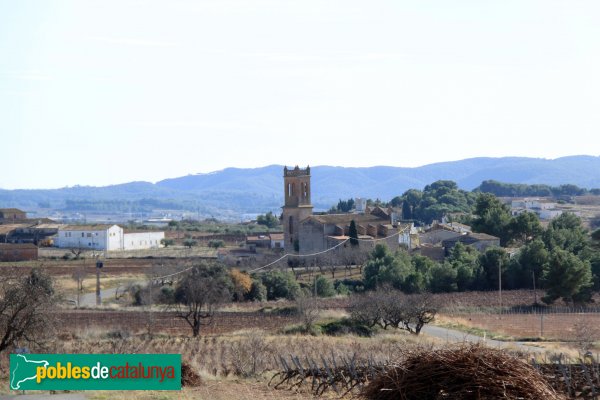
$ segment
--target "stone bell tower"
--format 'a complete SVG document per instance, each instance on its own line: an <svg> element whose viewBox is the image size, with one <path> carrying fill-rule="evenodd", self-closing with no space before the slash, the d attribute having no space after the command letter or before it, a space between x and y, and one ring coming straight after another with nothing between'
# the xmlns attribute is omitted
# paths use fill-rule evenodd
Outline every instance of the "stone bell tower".
<svg viewBox="0 0 600 400"><path fill-rule="evenodd" d="M312 211L313 207L311 203L310 190L310 166L305 169L301 169L297 166L293 169L284 168L284 198L285 200L282 214L284 233L285 246L284 247L287 252L294 252L298 247L298 238L299 222L312 215Z"/></svg>

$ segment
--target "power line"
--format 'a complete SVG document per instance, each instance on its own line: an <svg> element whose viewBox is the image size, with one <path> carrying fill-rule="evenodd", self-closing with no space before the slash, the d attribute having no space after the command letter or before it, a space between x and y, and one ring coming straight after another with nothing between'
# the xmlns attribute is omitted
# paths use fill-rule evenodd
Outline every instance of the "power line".
<svg viewBox="0 0 600 400"><path fill-rule="evenodd" d="M289 253L285 254L280 258L264 266L248 271L246 271L250 273L263 269L276 263L287 257L296 257L300 258L305 257L310 257L326 253L342 245L351 239L345 239L345 240L330 248L319 252L308 254L297 254Z"/></svg>
<svg viewBox="0 0 600 400"><path fill-rule="evenodd" d="M181 271L166 275L158 277L152 277L152 280L157 280L165 278L172 276L174 276L185 272L194 268L193 266L191 267L190 267Z"/></svg>
<svg viewBox="0 0 600 400"><path fill-rule="evenodd" d="M310 257L322 254L329 252L342 245L350 240L350 238L344 240L336 245L332 247L322 251L310 254L299 254L287 253L278 259L270 263L260 267L248 271L246 272L250 273L261 270L270 266L288 257L296 257L300 258L305 257ZM410 224L401 230L393 234L383 238L373 239L366 239L354 238L357 240L365 242L373 242L385 240L401 234L410 229Z"/></svg>
<svg viewBox="0 0 600 400"><path fill-rule="evenodd" d="M249 273L255 272L266 268L277 263L282 260L288 257L295 257L300 258L307 257L311 257L327 253L344 244L350 240L350 238L348 238L339 243L332 247L325 250L313 253L307 254L299 254L287 253L282 256L276 260L269 263L263 266L247 271ZM374 242L386 240L405 232L410 229L410 225L393 234L383 238L363 239L359 238L355 238L356 240L366 242ZM195 267L190 267L181 271L166 275L152 278L153 280L157 280L181 274L190 270Z"/></svg>

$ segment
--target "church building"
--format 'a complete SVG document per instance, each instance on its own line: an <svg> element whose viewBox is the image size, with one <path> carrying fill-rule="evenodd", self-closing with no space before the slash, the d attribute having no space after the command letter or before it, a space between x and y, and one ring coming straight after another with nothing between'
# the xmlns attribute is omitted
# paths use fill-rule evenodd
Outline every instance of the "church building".
<svg viewBox="0 0 600 400"><path fill-rule="evenodd" d="M284 231L284 246L286 252L304 254L311 254L326 250L348 239L350 224L353 220L357 229L361 248L367 250L374 247L378 243L385 243L392 251L401 245L411 248L410 237L411 224L400 224L395 217L401 213L397 210L378 207L367 207L363 213L325 214L313 214L313 207L311 203L311 196L310 167L302 169L297 166L291 170L284 166L284 203L282 215Z"/></svg>

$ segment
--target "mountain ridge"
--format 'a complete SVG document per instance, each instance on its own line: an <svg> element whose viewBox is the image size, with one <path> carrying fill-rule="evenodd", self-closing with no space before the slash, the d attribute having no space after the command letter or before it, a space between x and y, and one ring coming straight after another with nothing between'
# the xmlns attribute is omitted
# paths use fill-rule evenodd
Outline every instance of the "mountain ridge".
<svg viewBox="0 0 600 400"><path fill-rule="evenodd" d="M358 197L379 198L387 201L411 188L421 189L426 185L440 179L454 180L461 189L472 190L486 180L495 180L508 183L541 184L556 186L563 184L573 184L587 189L600 187L600 156L569 156L553 159L518 157L480 157L435 163L417 167L392 167L388 166L358 167L311 166L312 184L312 200L317 209L327 209L339 199ZM0 190L0 207L12 207L33 208L48 205L53 209L62 209L92 202L113 202L118 200L145 203L148 209L163 204L180 204L183 209L202 210L213 213L221 211L228 213L262 212L279 208L283 200L283 165L272 164L263 167L251 168L230 167L217 171L164 179L155 183L138 181L100 187L88 186L79 186L57 189L28 189Z"/></svg>

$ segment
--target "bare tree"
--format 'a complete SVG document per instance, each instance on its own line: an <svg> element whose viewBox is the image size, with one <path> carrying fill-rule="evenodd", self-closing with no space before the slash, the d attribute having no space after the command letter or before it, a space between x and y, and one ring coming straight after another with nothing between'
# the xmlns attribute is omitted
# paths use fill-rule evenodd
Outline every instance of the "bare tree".
<svg viewBox="0 0 600 400"><path fill-rule="evenodd" d="M17 272L9 276L4 276L0 285L0 353L9 348L24 343L41 345L44 340L51 335L54 325L51 312L55 302L55 298L51 277L39 269L35 268L28 274Z"/></svg>
<svg viewBox="0 0 600 400"><path fill-rule="evenodd" d="M266 368L268 357L271 353L270 351L271 345L263 337L262 332L254 330L243 336L239 341L232 342L231 347L231 355L234 372L238 375L245 377L254 376L263 372Z"/></svg>
<svg viewBox="0 0 600 400"><path fill-rule="evenodd" d="M389 288L383 288L376 292L372 292L365 295L355 297L351 302L350 310L352 319L369 327L373 327L378 325L385 329L389 327L398 328L406 330L413 334L418 335L425 324L432 322L437 312L438 308L431 295L427 293L422 294L406 295L399 291Z"/></svg>
<svg viewBox="0 0 600 400"><path fill-rule="evenodd" d="M296 306L304 328L307 333L311 331L320 314L320 307L318 298L304 293L296 299Z"/></svg>
<svg viewBox="0 0 600 400"><path fill-rule="evenodd" d="M78 246L80 247L72 248L70 250L76 260L80 259L81 256L84 251L84 249L82 246Z"/></svg>
<svg viewBox="0 0 600 400"><path fill-rule="evenodd" d="M85 268L85 265L76 266L71 278L76 282L77 288L76 287L77 293L77 307L79 307L80 301L80 295L83 291L83 283L88 274Z"/></svg>
<svg viewBox="0 0 600 400"><path fill-rule="evenodd" d="M367 292L366 294L356 295L352 296L350 300L350 310L351 319L370 328L372 328L378 325L383 326L383 310L382 303L380 299L381 295L377 292Z"/></svg>
<svg viewBox="0 0 600 400"><path fill-rule="evenodd" d="M230 298L229 291L227 287L227 277L224 268L220 266L211 266L201 265L193 268L182 279L177 286L175 293L177 316L183 319L188 323L192 330L193 337L199 336L201 327L211 323L217 306Z"/></svg>
<svg viewBox="0 0 600 400"><path fill-rule="evenodd" d="M418 335L425 324L427 324L433 321L440 306L435 301L432 295L428 293L423 293L419 294L406 295L404 303L406 308L405 318L402 322L404 327L402 328L412 333Z"/></svg>

